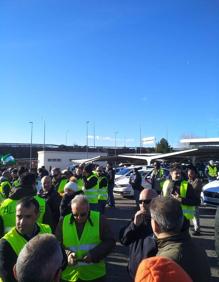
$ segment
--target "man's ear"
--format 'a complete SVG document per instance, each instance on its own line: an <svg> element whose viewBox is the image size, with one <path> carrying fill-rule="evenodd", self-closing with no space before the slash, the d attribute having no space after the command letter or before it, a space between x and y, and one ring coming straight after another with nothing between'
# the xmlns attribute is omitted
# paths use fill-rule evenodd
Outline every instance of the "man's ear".
<svg viewBox="0 0 219 282"><path fill-rule="evenodd" d="M17 282L17 278L16 267L16 263L13 267L13 273L14 277L16 280Z"/></svg>
<svg viewBox="0 0 219 282"><path fill-rule="evenodd" d="M160 229L159 226L155 220L151 218L151 224L154 234L157 235L160 233Z"/></svg>

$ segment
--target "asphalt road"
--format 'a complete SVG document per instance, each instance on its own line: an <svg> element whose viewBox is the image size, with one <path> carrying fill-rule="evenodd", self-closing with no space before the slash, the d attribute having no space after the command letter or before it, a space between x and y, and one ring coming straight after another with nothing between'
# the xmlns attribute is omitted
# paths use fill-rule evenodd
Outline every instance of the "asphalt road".
<svg viewBox="0 0 219 282"><path fill-rule="evenodd" d="M119 281L132 282L128 275L126 268L128 260L128 248L121 245L118 239L119 237L119 231L131 218L135 212L135 206L134 201L130 199L126 199L116 195L116 208L107 208L106 215L109 221L111 226L115 233L117 241L116 247L113 253L110 254L107 259L107 269L108 275L107 282L115 282ZM216 254L214 250L214 221L215 213L216 209L211 207L200 207L201 229L201 236L194 237L198 244L204 248L208 256L211 269L212 278L210 282L214 282L219 281L219 261Z"/></svg>

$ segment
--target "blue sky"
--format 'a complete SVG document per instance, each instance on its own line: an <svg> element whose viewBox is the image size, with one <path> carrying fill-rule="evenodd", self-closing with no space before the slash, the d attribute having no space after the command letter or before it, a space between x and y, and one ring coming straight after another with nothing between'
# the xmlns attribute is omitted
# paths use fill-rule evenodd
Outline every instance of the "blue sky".
<svg viewBox="0 0 219 282"><path fill-rule="evenodd" d="M33 143L43 143L43 125L45 119L46 127L46 143L74 145L72 144L86 145L86 121L90 121L88 126L89 136L89 145L93 144L93 132L95 123L96 145L115 145L115 131L118 146L139 146L140 127L142 137L155 136L157 141L164 136L172 146L177 146L179 139L186 136L203 137L219 137L219 127L218 103L219 97L219 0L141 0L137 1L123 0L16 0L0 0L0 89L1 105L0 142L30 142L30 126L29 121L33 121Z"/></svg>

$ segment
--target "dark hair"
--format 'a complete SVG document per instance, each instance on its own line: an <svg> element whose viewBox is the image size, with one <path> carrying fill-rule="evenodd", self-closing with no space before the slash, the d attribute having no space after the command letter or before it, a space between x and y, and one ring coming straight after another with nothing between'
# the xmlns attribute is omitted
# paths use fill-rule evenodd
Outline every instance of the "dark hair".
<svg viewBox="0 0 219 282"><path fill-rule="evenodd" d="M88 173L92 173L93 168L93 164L91 163L87 164L86 164L84 168L84 170Z"/></svg>
<svg viewBox="0 0 219 282"><path fill-rule="evenodd" d="M195 167L192 165L191 164L188 168L188 170L192 170L192 171L196 173L194 174L198 174L196 167Z"/></svg>
<svg viewBox="0 0 219 282"><path fill-rule="evenodd" d="M170 167L170 172L172 172L176 170L181 170L181 168L180 164L176 163L173 163Z"/></svg>
<svg viewBox="0 0 219 282"><path fill-rule="evenodd" d="M34 186L36 182L36 175L32 173L28 172L26 172L22 174L20 183L21 185L21 187L29 188L33 188L33 184Z"/></svg>
<svg viewBox="0 0 219 282"><path fill-rule="evenodd" d="M160 167L160 162L156 161L154 163L154 167L156 165L159 169Z"/></svg>
<svg viewBox="0 0 219 282"><path fill-rule="evenodd" d="M21 166L18 170L18 175L21 177L23 173L27 172L27 169L25 167Z"/></svg>
<svg viewBox="0 0 219 282"><path fill-rule="evenodd" d="M25 208L29 208L33 205L34 205L36 213L39 213L40 208L39 205L38 201L33 197L25 197L23 198L17 202L17 206L20 205Z"/></svg>

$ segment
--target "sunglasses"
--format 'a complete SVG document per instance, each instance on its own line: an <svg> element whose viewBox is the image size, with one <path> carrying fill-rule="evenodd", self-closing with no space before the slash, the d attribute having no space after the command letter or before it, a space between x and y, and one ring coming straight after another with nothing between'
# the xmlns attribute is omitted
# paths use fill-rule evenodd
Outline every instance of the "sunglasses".
<svg viewBox="0 0 219 282"><path fill-rule="evenodd" d="M87 212L83 212L85 213L81 213L77 214L78 213L74 214L73 213L73 217L80 217L78 216L83 217L85 217L87 214Z"/></svg>
<svg viewBox="0 0 219 282"><path fill-rule="evenodd" d="M145 200L139 200L139 204L145 203L143 204L149 204L151 201L151 199L147 199Z"/></svg>

